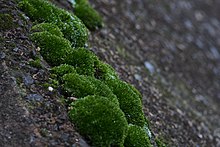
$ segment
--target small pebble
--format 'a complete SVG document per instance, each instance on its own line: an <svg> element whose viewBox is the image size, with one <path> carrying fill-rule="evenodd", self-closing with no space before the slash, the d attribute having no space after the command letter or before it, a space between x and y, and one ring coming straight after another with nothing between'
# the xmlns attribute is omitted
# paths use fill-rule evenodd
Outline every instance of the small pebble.
<svg viewBox="0 0 220 147"><path fill-rule="evenodd" d="M36 51L40 51L40 47L38 47L37 46Z"/></svg>
<svg viewBox="0 0 220 147"><path fill-rule="evenodd" d="M24 75L23 77L23 81L26 86L28 86L34 83L34 82L33 78L29 75Z"/></svg>
<svg viewBox="0 0 220 147"><path fill-rule="evenodd" d="M41 95L37 94L30 94L26 97L28 100L35 101L42 101L43 99L43 97Z"/></svg>
<svg viewBox="0 0 220 147"><path fill-rule="evenodd" d="M17 47L12 50L16 52L19 50L19 47L18 49Z"/></svg>
<svg viewBox="0 0 220 147"><path fill-rule="evenodd" d="M146 68L151 72L149 73L154 73L155 72L155 68L154 67L150 62L146 61L145 60L144 64Z"/></svg>
<svg viewBox="0 0 220 147"><path fill-rule="evenodd" d="M142 75L136 74L134 76L136 80L141 81L142 77L140 76Z"/></svg>
<svg viewBox="0 0 220 147"><path fill-rule="evenodd" d="M0 52L0 59L4 59L6 56L4 52Z"/></svg>
<svg viewBox="0 0 220 147"><path fill-rule="evenodd" d="M49 85L48 90L52 92L54 90L53 87L50 86Z"/></svg>

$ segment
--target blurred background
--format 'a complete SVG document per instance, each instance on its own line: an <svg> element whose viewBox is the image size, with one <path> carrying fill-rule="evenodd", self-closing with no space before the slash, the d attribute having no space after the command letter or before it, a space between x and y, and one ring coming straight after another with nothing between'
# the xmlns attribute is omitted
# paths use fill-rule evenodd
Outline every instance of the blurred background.
<svg viewBox="0 0 220 147"><path fill-rule="evenodd" d="M90 40L92 48L99 56L115 67L123 79L132 83L142 92L145 113L150 119L152 125L152 129L156 136L163 136L171 145L184 146L220 146L220 83L220 1L216 0L123 0L91 0L90 2L97 11L99 11L104 19L105 27L99 31L93 32Z"/></svg>

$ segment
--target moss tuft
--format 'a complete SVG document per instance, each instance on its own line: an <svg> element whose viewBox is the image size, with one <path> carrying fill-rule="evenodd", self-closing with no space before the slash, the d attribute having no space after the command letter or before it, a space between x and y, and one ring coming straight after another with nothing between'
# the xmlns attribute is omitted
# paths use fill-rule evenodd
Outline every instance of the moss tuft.
<svg viewBox="0 0 220 147"><path fill-rule="evenodd" d="M36 44L38 46L41 48L40 52L43 57L50 65L54 66L59 65L63 63L64 63L64 59L65 59L67 55L72 49L69 41L61 37L59 37L48 32L36 32L31 35L31 38Z"/></svg>
<svg viewBox="0 0 220 147"><path fill-rule="evenodd" d="M94 29L99 28L103 26L103 22L102 18L96 10L94 10L88 2L89 1L82 0L84 1L79 1L77 0L74 6L74 14L81 19L88 29L92 30L96 30Z"/></svg>
<svg viewBox="0 0 220 147"><path fill-rule="evenodd" d="M148 137L144 130L141 127L133 125L129 125L127 137L125 139L124 146L127 147L150 147L152 146Z"/></svg>
<svg viewBox="0 0 220 147"><path fill-rule="evenodd" d="M38 57L37 59L29 61L29 65L33 66L31 67L42 68L41 61Z"/></svg>
<svg viewBox="0 0 220 147"><path fill-rule="evenodd" d="M105 81L105 80L114 79L119 79L119 77L115 71L113 67L110 66L110 65L103 62L99 60L98 59L95 63L95 77L98 79Z"/></svg>
<svg viewBox="0 0 220 147"><path fill-rule="evenodd" d="M99 96L88 96L84 98L76 101L76 102L71 105L72 106L72 110L70 110L69 114L70 118L74 123L82 135L84 135L91 139L91 142L92 140L94 146L104 146L108 147L116 145L122 145L127 132L127 129L128 125L123 113L119 108L119 107L107 99L107 98Z"/></svg>
<svg viewBox="0 0 220 147"><path fill-rule="evenodd" d="M62 79L63 83L63 90L68 94L72 96L74 96L78 98L82 98L89 95L95 95L102 96L106 97L114 103L118 105L119 105L117 98L112 92L109 87L102 82L92 77L70 73L72 74L68 74L64 75Z"/></svg>
<svg viewBox="0 0 220 147"><path fill-rule="evenodd" d="M12 29L14 28L15 24L14 24L12 16L9 14L0 14L0 30L2 31Z"/></svg>
<svg viewBox="0 0 220 147"><path fill-rule="evenodd" d="M85 47L83 46L87 43L88 37L88 31L84 24L83 24L79 18L72 14L66 11L55 6L47 1L43 0L22 0L19 4L20 7L32 20L36 20L40 23L44 22L48 23L52 23L56 25L57 25L64 35L64 37L70 41L71 42L73 47Z"/></svg>
<svg viewBox="0 0 220 147"><path fill-rule="evenodd" d="M131 90L140 98L140 99L142 103L142 96L140 92L132 85L128 83L127 83Z"/></svg>
<svg viewBox="0 0 220 147"><path fill-rule="evenodd" d="M70 65L66 64L62 64L59 66L54 67L51 69L51 73L53 74L57 74L55 75L60 78L66 74L72 73L76 73L76 71L74 67Z"/></svg>
<svg viewBox="0 0 220 147"><path fill-rule="evenodd" d="M113 79L115 80L107 80L105 83L112 89L113 93L117 96L121 110L124 112L126 117L129 124L137 125L138 126L143 127L145 123L145 120L142 108L142 103L139 97L130 87L126 82L121 81L117 79Z"/></svg>
<svg viewBox="0 0 220 147"><path fill-rule="evenodd" d="M59 37L48 32L35 32L37 33L33 33L31 37L34 42L35 40L36 45L40 47L41 48L40 52L41 54L44 58L50 65L55 66L66 63L67 64L71 65L76 69L77 73L90 76L93 76L95 71L94 67L94 63L97 59L97 57L90 51L84 48L79 48L73 49L70 44L70 42L66 39L62 37Z"/></svg>
<svg viewBox="0 0 220 147"><path fill-rule="evenodd" d="M49 23L42 23L38 24L32 27L31 31L34 32L44 32L45 31L51 33L53 35L55 35L59 37L63 37L63 34L57 26L53 24Z"/></svg>
<svg viewBox="0 0 220 147"><path fill-rule="evenodd" d="M90 76L94 76L95 69L94 68L94 63L97 59L97 58L94 53L84 48L77 48L70 52L65 59L65 63L70 65L74 66L78 74Z"/></svg>

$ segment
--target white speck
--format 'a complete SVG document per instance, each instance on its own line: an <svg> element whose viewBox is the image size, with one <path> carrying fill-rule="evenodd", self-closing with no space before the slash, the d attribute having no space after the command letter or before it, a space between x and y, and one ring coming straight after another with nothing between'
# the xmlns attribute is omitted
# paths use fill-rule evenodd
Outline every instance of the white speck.
<svg viewBox="0 0 220 147"><path fill-rule="evenodd" d="M49 85L48 90L52 92L54 90L53 87L50 86Z"/></svg>
<svg viewBox="0 0 220 147"><path fill-rule="evenodd" d="M198 134L199 139L200 138L203 138L203 135L202 134Z"/></svg>
<svg viewBox="0 0 220 147"><path fill-rule="evenodd" d="M38 47L37 46L36 51L40 51L40 47Z"/></svg>
<svg viewBox="0 0 220 147"><path fill-rule="evenodd" d="M140 76L142 75L136 74L134 76L136 80L141 81L142 77Z"/></svg>
<svg viewBox="0 0 220 147"><path fill-rule="evenodd" d="M154 67L150 62L146 61L145 60L144 64L146 68L151 72L149 73L154 73L155 72L155 68Z"/></svg>

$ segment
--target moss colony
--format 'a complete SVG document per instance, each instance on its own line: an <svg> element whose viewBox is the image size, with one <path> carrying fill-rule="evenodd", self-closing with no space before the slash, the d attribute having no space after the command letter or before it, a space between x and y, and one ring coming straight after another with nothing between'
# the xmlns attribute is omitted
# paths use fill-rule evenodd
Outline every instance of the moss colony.
<svg viewBox="0 0 220 147"><path fill-rule="evenodd" d="M151 146L150 143L150 141L146 133L143 128L142 128L138 126L133 125L129 125L128 132L128 134L125 140L124 145L126 147L147 147Z"/></svg>
<svg viewBox="0 0 220 147"><path fill-rule="evenodd" d="M81 133L90 137L93 142L94 146L106 146L115 145L122 146L127 133L127 128L128 124L124 116L124 114L118 106L118 105L114 103L110 100L108 98L95 95L93 96L88 96L75 102L71 104L72 108L69 113L70 119L72 119L75 123Z"/></svg>
<svg viewBox="0 0 220 147"><path fill-rule="evenodd" d="M40 46L40 52L44 59L53 67L51 70L51 75L53 75L53 80L61 86L64 97L74 97L78 99L75 101L67 101L70 108L69 113L69 117L76 126L81 134L92 141L92 145L99 146L151 146L150 143L149 138L143 128L146 123L142 108L142 97L138 90L129 84L119 79L119 77L113 68L109 65L103 62L93 53L84 47L87 42L88 34L87 28L85 26L77 16L61 9L44 0L22 0L19 4L21 9L34 21L39 24L32 27L31 32L31 38L38 48ZM82 19L88 28L99 27L101 21L97 12L92 9L88 2L89 1L76 1L75 13Z"/></svg>
<svg viewBox="0 0 220 147"><path fill-rule="evenodd" d="M40 23L44 22L53 24L57 26L62 32L64 35L64 37L70 41L73 47L84 47L84 46L88 39L88 31L87 29L80 19L74 15L64 10L58 8L44 0L22 0L19 4L20 7L31 19Z"/></svg>
<svg viewBox="0 0 220 147"><path fill-rule="evenodd" d="M103 26L103 22L101 17L98 12L93 9L89 4L87 0L75 0L75 3L73 5L74 10L74 14L81 19L88 29L89 28L91 30L96 30L94 29L99 28Z"/></svg>

